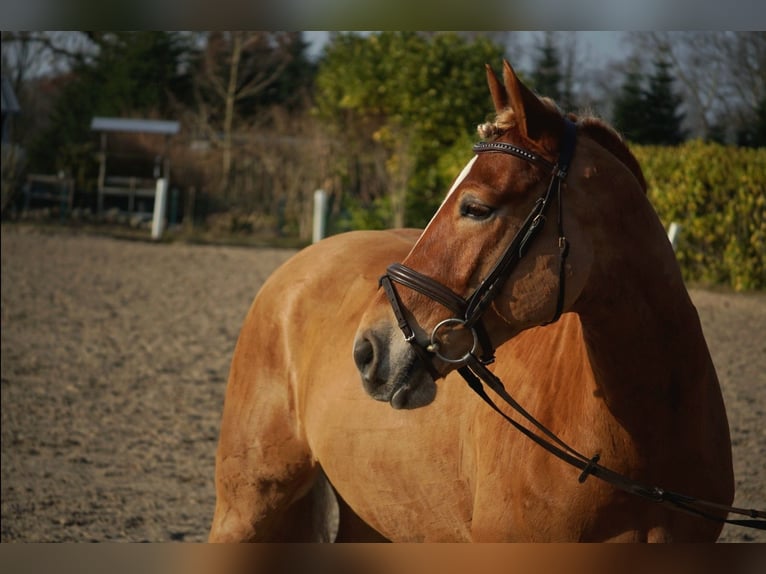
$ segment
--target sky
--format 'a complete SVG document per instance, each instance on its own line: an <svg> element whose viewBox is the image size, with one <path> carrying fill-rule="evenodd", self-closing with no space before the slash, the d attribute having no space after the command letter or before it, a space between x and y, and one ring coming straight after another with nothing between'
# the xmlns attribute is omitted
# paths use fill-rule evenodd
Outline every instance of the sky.
<svg viewBox="0 0 766 574"><path fill-rule="evenodd" d="M55 30L88 29L155 30L236 29L247 30L372 29L494 29L689 30L727 29L732 30L763 30L766 25L766 4L761 0L727 0L723 3L704 0L537 0L484 0L480 3L416 2L409 0L268 0L219 0L214 2L175 0L114 0L110 2L95 2L91 0L0 0L0 16L4 30Z"/></svg>
<svg viewBox="0 0 766 574"><path fill-rule="evenodd" d="M576 31L578 47L582 58L586 59L589 64L595 67L604 66L613 60L622 59L629 54L625 44L626 33L621 31ZM318 56L327 40L329 33L325 31L306 31L303 36L311 45L309 52L313 56ZM532 46L540 32L520 31L519 34L523 45ZM520 63L520 68L526 67L530 62L525 61ZM532 51L528 50L527 55Z"/></svg>

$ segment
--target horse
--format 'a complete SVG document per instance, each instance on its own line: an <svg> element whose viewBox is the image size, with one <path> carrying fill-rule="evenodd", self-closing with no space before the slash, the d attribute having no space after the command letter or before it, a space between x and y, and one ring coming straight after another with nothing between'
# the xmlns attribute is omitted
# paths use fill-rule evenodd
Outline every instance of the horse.
<svg viewBox="0 0 766 574"><path fill-rule="evenodd" d="M333 236L297 253L271 275L254 300L237 341L227 386L216 458L216 504L209 541L716 541L722 525L625 491L588 473L602 467L633 480L727 505L733 500L734 484L728 423L717 377L698 318L663 227L646 196L646 184L639 165L618 133L600 119L563 114L551 100L534 95L505 60L501 81L489 65L486 73L496 118L479 127L483 140L424 230L357 231ZM489 408L460 377L467 367L503 382L505 391L552 435L594 458L582 472L531 440L506 420L521 418L507 404Z"/></svg>

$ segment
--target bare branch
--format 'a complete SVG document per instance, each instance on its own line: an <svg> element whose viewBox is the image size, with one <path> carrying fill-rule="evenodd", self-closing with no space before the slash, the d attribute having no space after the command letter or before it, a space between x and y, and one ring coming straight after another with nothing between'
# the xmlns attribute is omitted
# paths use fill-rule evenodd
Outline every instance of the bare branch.
<svg viewBox="0 0 766 574"><path fill-rule="evenodd" d="M220 123L220 138L215 139L221 150L221 176L220 189L224 192L228 188L234 167L234 153L233 136L238 102L258 95L275 82L284 71L289 61L289 48L295 36L289 33L249 32L234 31L226 33L212 33L208 35L208 42L204 52L202 69L197 80L196 93L200 118L208 117L208 125L212 112ZM208 101L203 101L202 88L209 88ZM210 125L208 132L215 131Z"/></svg>

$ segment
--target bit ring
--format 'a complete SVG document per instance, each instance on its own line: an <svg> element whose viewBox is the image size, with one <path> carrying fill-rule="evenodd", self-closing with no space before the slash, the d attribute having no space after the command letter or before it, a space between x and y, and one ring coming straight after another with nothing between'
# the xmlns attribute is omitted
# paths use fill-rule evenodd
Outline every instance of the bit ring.
<svg viewBox="0 0 766 574"><path fill-rule="evenodd" d="M466 326L465 320L454 317L443 320L436 325L432 331L430 338L430 343L426 349L435 354L437 358L447 363L456 364L467 362L476 350L478 341L477 333L473 327L469 327L471 333L473 338L473 343L471 349L458 359L450 358L443 355L440 351L440 346L437 338L437 334L440 329L448 325Z"/></svg>

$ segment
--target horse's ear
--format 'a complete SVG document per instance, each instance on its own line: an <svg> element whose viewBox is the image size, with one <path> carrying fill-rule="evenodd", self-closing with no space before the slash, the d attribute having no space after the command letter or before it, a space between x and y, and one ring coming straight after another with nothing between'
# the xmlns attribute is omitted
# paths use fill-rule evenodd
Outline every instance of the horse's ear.
<svg viewBox="0 0 766 574"><path fill-rule="evenodd" d="M545 133L549 133L555 128L556 114L546 107L540 99L528 88L522 83L507 60L505 60L503 71L505 90L508 94L516 122L523 136L534 141L540 140Z"/></svg>
<svg viewBox="0 0 766 574"><path fill-rule="evenodd" d="M498 113L507 108L509 103L508 94L505 88L501 83L490 65L485 64L487 79L492 99L494 104L495 110Z"/></svg>

